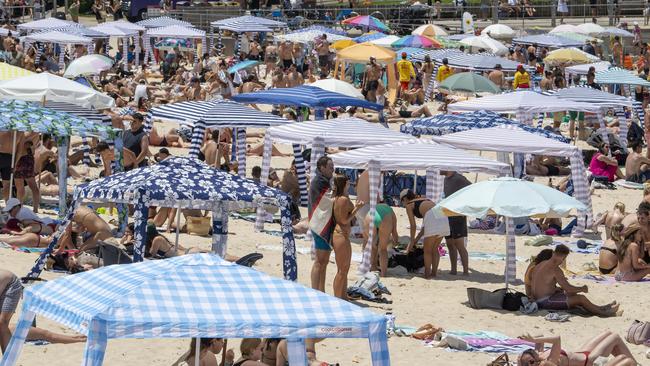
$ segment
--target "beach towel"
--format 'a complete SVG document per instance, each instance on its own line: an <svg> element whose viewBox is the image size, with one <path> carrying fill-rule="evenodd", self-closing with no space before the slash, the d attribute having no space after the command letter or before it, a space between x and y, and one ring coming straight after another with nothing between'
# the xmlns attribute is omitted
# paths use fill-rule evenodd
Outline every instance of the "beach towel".
<svg viewBox="0 0 650 366"><path fill-rule="evenodd" d="M628 283L625 281L617 281L614 276L605 275L589 274L585 274L581 275L575 275L571 278L577 279L581 279L593 281L602 284L609 284L624 283ZM650 278L644 278L639 281L634 282L650 282Z"/></svg>
<svg viewBox="0 0 650 366"><path fill-rule="evenodd" d="M572 241L566 242L564 241L554 240L552 244L554 248L558 245L563 244L570 248L571 252L575 253L586 254L598 254L603 243L602 240L589 240L588 243L589 244L585 249L578 247L578 241Z"/></svg>
<svg viewBox="0 0 650 366"><path fill-rule="evenodd" d="M613 184L619 187L630 189L635 189L640 190L644 189L644 185L641 183L630 182L626 180L620 179L615 181L614 180Z"/></svg>
<svg viewBox="0 0 650 366"><path fill-rule="evenodd" d="M446 334L459 338L467 344L465 351L474 352L478 352L501 353L505 352L510 353L520 353L526 350L534 347L534 344L517 338L511 338L503 334L497 332L487 331L470 332L462 331L447 331ZM425 342L428 346L433 347L434 345L429 342Z"/></svg>

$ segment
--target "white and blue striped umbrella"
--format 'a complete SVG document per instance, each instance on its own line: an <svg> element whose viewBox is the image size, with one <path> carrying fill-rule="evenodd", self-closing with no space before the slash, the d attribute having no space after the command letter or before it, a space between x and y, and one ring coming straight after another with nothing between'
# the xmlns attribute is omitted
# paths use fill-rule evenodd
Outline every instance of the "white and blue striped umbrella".
<svg viewBox="0 0 650 366"><path fill-rule="evenodd" d="M42 19L24 23L17 26L18 31L26 31L30 32L50 29L64 27L77 24L70 21L65 20L61 20L57 18L50 17L48 18Z"/></svg>
<svg viewBox="0 0 650 366"><path fill-rule="evenodd" d="M441 114L430 117L420 118L416 119L405 124L400 127L401 132L410 134L415 136L428 135L434 135L439 136L462 131L474 129L494 127L500 125L514 125L527 131L535 134L566 143L571 140L559 134L539 128L531 127L501 116L491 111L482 110L477 112L458 114Z"/></svg>
<svg viewBox="0 0 650 366"><path fill-rule="evenodd" d="M289 338L289 360L292 365L307 366L304 338L369 338L373 366L389 366L390 362L387 342L385 317L350 303L295 283L275 278L256 270L228 262L212 254L192 254L169 259L130 264L109 266L71 276L64 277L26 289L22 314L8 349L3 356L3 366L13 366L17 360L32 322L36 314L49 318L88 337L82 364L89 366L100 366L103 361L108 340L118 338L241 338Z"/></svg>
<svg viewBox="0 0 650 366"><path fill-rule="evenodd" d="M519 64L514 61L492 55L484 54L468 54L455 50L446 49L444 50L438 50L428 51L424 50L419 53L414 53L411 55L413 60L424 62L425 55L429 55L432 61L439 65L442 64L442 59L447 58L450 67L481 71L493 70L497 64L501 65L503 71L514 72ZM525 66L529 70L533 68Z"/></svg>
<svg viewBox="0 0 650 366"><path fill-rule="evenodd" d="M522 37L514 38L512 41L513 44L532 44L543 47L559 48L574 47L580 47L584 45L584 42L579 41L572 39L551 34L543 34L539 35L530 35Z"/></svg>
<svg viewBox="0 0 650 366"><path fill-rule="evenodd" d="M287 28L287 23L270 19L248 15L238 17L230 18L211 22L211 27L217 28L228 29L223 26L236 26L239 24L245 25L247 24L256 25L260 25L265 27L274 29L283 28ZM250 30L243 30L244 32Z"/></svg>
<svg viewBox="0 0 650 366"><path fill-rule="evenodd" d="M554 96L558 98L573 101L599 104L603 106L607 106L611 107L618 106L632 106L632 101L628 98L592 88L586 87L571 87L562 89L543 92L542 94Z"/></svg>
<svg viewBox="0 0 650 366"><path fill-rule="evenodd" d="M608 84L631 85L637 86L650 87L650 82L638 76L627 70L620 68L614 67L604 71L597 72L596 75L595 82L601 84Z"/></svg>
<svg viewBox="0 0 650 366"><path fill-rule="evenodd" d="M51 31L56 31L95 39L102 39L109 38L109 35L100 31L96 29L87 28L83 26L77 26L71 25L63 27L51 29Z"/></svg>
<svg viewBox="0 0 650 366"><path fill-rule="evenodd" d="M157 28L175 25L186 27L195 27L189 22L176 19L166 16L161 16L159 17L149 18L137 22L136 24L142 26L146 28Z"/></svg>

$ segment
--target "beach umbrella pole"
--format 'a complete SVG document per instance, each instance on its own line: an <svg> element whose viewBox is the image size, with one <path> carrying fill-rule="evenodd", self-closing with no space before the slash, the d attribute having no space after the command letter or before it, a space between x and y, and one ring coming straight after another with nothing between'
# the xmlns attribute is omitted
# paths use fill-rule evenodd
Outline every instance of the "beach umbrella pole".
<svg viewBox="0 0 650 366"><path fill-rule="evenodd" d="M196 337L195 351L195 366L200 366L200 337ZM221 351L225 353L225 350Z"/></svg>
<svg viewBox="0 0 650 366"><path fill-rule="evenodd" d="M13 197L12 191L13 193L13 183L15 164L15 158L17 151L17 132L18 131L14 130L13 137L12 151L11 164L11 170L9 188L9 198Z"/></svg>
<svg viewBox="0 0 650 366"><path fill-rule="evenodd" d="M179 238L180 228L181 208L180 202L177 209L177 210L175 237L175 253L178 253Z"/></svg>

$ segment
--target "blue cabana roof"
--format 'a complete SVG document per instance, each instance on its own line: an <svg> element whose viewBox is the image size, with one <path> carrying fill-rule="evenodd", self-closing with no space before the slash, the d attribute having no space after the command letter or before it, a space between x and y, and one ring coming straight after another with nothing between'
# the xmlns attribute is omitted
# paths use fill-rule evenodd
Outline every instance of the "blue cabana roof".
<svg viewBox="0 0 650 366"><path fill-rule="evenodd" d="M379 104L370 102L360 99L347 96L343 94L327 91L317 87L304 85L291 88L278 88L248 93L241 94L233 96L233 100L243 103L270 104L279 104L315 108L342 107L352 106L371 109L379 111L383 110L383 106Z"/></svg>
<svg viewBox="0 0 650 366"><path fill-rule="evenodd" d="M512 44L534 44L538 46L547 47L561 48L572 47L580 47L584 45L584 41L579 41L572 39L555 35L547 34L543 34L539 35L532 35L521 37L516 38L512 40Z"/></svg>
<svg viewBox="0 0 650 366"><path fill-rule="evenodd" d="M568 143L570 140L565 137L543 129L531 127L501 116L494 112L482 110L477 112L456 114L441 114L431 117L419 118L405 124L400 127L401 132L417 136L424 135L442 135L469 130L494 127L500 125L516 125L520 128L526 131L562 142Z"/></svg>
<svg viewBox="0 0 650 366"><path fill-rule="evenodd" d="M286 338L303 347L289 347L292 365L306 366L304 338L369 338L373 366L390 366L386 335L386 322L384 316L296 283L272 277L262 272L228 262L213 254L192 254L168 259L105 267L61 278L26 289L23 310L17 329L3 360L3 365L13 365L17 359L34 316L38 314L64 325L88 337L83 365L101 365L109 338L147 338L235 337Z"/></svg>

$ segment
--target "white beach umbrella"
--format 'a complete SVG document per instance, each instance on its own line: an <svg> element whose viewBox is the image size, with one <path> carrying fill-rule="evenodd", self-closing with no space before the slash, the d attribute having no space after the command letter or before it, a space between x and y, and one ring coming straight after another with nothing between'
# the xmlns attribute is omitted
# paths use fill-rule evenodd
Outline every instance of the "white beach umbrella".
<svg viewBox="0 0 650 366"><path fill-rule="evenodd" d="M580 33L578 29L575 25L567 24L562 24L558 26L557 26L550 31L548 32L551 33Z"/></svg>
<svg viewBox="0 0 650 366"><path fill-rule="evenodd" d="M322 79L308 85L320 88L327 91L343 94L347 96L357 98L364 99L363 94L356 88L351 84L344 81L332 78Z"/></svg>
<svg viewBox="0 0 650 366"><path fill-rule="evenodd" d="M602 35L617 36L625 38L633 38L634 34L624 29L619 28L615 27L606 27L602 33L601 32Z"/></svg>
<svg viewBox="0 0 650 366"><path fill-rule="evenodd" d="M37 74L0 82L0 99L12 99L42 102L46 101L63 102L74 104L85 108L92 107L96 109L102 109L114 107L114 100L108 96L84 85L68 79L45 72Z"/></svg>
<svg viewBox="0 0 650 366"><path fill-rule="evenodd" d="M109 70L113 66L114 62L112 59L104 55L96 54L92 54L83 56L72 61L68 66L63 76L69 78L73 78L82 75L97 75L103 71Z"/></svg>
<svg viewBox="0 0 650 366"><path fill-rule="evenodd" d="M460 41L460 43L473 48L476 50L479 49L484 49L496 55L504 55L508 53L508 48L500 42L492 38L487 36L482 35L480 36L474 36L465 38Z"/></svg>
<svg viewBox="0 0 650 366"><path fill-rule="evenodd" d="M488 26L481 31L481 35L485 35L497 39L510 39L515 37L516 33L512 28L506 25L502 24L493 24Z"/></svg>
<svg viewBox="0 0 650 366"><path fill-rule="evenodd" d="M593 23L584 23L577 26L576 27L576 32L579 33L589 35L596 35L603 34L604 30L606 29L597 24Z"/></svg>
<svg viewBox="0 0 650 366"><path fill-rule="evenodd" d="M444 36L448 35L447 31L443 28L439 26L432 24L426 24L418 27L412 31L411 35L419 35L431 37L440 36Z"/></svg>

